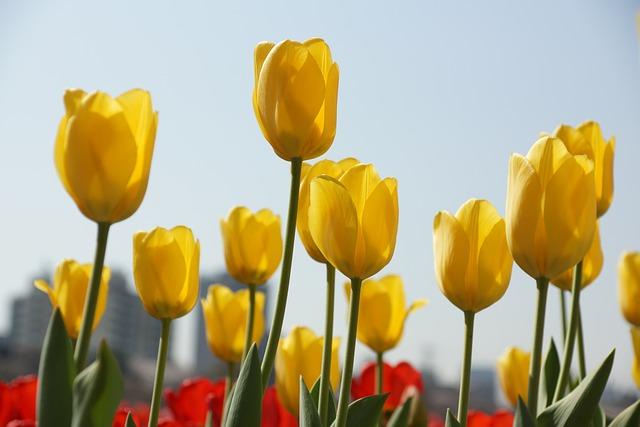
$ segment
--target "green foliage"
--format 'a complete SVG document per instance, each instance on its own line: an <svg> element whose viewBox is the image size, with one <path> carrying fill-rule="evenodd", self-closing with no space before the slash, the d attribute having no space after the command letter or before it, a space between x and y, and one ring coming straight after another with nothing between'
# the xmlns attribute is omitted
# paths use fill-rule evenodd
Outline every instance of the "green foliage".
<svg viewBox="0 0 640 427"><path fill-rule="evenodd" d="M450 410L451 409L447 409L447 411L445 423L445 427L460 427L460 423L459 422Z"/></svg>
<svg viewBox="0 0 640 427"><path fill-rule="evenodd" d="M630 406L620 413L611 423L608 427L636 427L640 425L640 400Z"/></svg>
<svg viewBox="0 0 640 427"><path fill-rule="evenodd" d="M553 403L553 398L561 366L558 352L554 341L552 338L544 361L541 377L541 384L539 390L538 407L546 408Z"/></svg>
<svg viewBox="0 0 640 427"><path fill-rule="evenodd" d="M412 397L405 400L405 402L394 411L386 427L408 427L410 414L411 410L411 406L413 401Z"/></svg>
<svg viewBox="0 0 640 427"><path fill-rule="evenodd" d="M531 414L519 395L515 415L513 427L535 427L535 423Z"/></svg>
<svg viewBox="0 0 640 427"><path fill-rule="evenodd" d="M260 363L255 342L251 347L242 365L233 393L225 420L225 427L260 427L261 423L262 395L262 385Z"/></svg>
<svg viewBox="0 0 640 427"><path fill-rule="evenodd" d="M331 425L335 419L336 415L336 405L334 393L329 384L329 397L327 411L327 424ZM310 392L312 398L316 406L319 407L319 397L320 379L318 379L313 386Z"/></svg>
<svg viewBox="0 0 640 427"><path fill-rule="evenodd" d="M321 423L318 412L317 406L307 388L301 375L300 379L299 420L299 427L321 427Z"/></svg>

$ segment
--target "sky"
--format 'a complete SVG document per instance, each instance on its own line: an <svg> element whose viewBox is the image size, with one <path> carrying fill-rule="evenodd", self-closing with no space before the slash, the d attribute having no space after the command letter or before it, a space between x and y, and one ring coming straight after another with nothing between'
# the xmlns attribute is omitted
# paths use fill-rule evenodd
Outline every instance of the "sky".
<svg viewBox="0 0 640 427"><path fill-rule="evenodd" d="M234 205L272 209L286 219L290 166L275 155L261 134L252 111L253 49L258 41L322 37L327 41L340 68L338 127L334 144L324 157L336 160L350 155L374 164L382 176L396 176L399 183L400 220L395 257L382 273L398 273L404 278L408 301L425 296L431 304L409 317L402 343L387 355L388 361L408 360L418 366L434 368L444 380L457 380L462 347L463 315L439 292L434 275L432 249L432 219L438 210L454 211L469 198L487 198L504 214L508 160L511 153L526 153L541 131L552 131L559 123L577 124L590 118L600 122L605 135L617 137L614 204L600 222L605 263L601 277L582 294L588 368L594 368L614 346L617 351L612 377L617 384L630 387L631 349L629 331L617 304L616 265L622 250L640 250L638 183L640 179L640 52L634 23L639 1L535 1L297 2L128 1L94 2L74 1L0 1L0 215L3 231L0 240L0 331L8 328L10 299L28 291L34 273L52 270L63 257L92 261L96 226L83 217L62 187L53 165L53 141L63 109L62 96L66 88L100 89L115 95L137 86L150 90L160 118L149 187L143 204L133 217L111 228L106 264L130 271L133 232L158 226L189 225L202 243L201 270L206 274L225 268L218 222ZM531 346L536 284L516 266L506 296L477 316L473 366L491 366L508 345ZM284 332L299 323L321 332L323 326L324 266L311 261L297 241ZM178 321L176 337L179 362L189 364L195 312ZM546 339L560 331L558 293L550 290ZM346 306L340 277L336 309L336 335L346 337ZM358 346L358 363L374 358L369 350Z"/></svg>

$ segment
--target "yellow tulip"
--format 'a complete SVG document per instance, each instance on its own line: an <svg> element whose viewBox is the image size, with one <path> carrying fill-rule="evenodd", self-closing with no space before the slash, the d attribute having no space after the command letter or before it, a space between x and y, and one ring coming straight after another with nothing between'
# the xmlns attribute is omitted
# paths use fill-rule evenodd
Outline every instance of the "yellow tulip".
<svg viewBox="0 0 640 427"><path fill-rule="evenodd" d="M150 94L144 90L134 89L114 98L103 92L87 93L81 90L67 90L64 96L66 112L59 124L55 146L55 163L60 178L65 188L83 214L93 221L110 224L126 219L138 209L145 195L149 176L158 119L158 115L153 109Z"/></svg>
<svg viewBox="0 0 640 427"><path fill-rule="evenodd" d="M618 290L619 302L622 313L627 321L636 327L640 327L640 252L625 252L622 255L618 265Z"/></svg>
<svg viewBox="0 0 640 427"><path fill-rule="evenodd" d="M208 288L207 298L201 300L206 330L206 335L210 348L217 357L228 362L236 363L241 361L243 353L246 330L246 324L249 308L249 292L246 288L235 292L223 285L215 284ZM264 296L263 292L256 292L256 304L254 310L253 342L259 342L264 332Z"/></svg>
<svg viewBox="0 0 640 427"><path fill-rule="evenodd" d="M405 304L405 297L402 279L396 275L388 275L379 280L370 279L363 282L361 290L357 335L358 340L377 353L383 353L397 346L402 336L405 322L408 316L414 311L424 306L429 302L425 299L419 299L415 301L406 309ZM350 299L351 291L350 283L345 283L344 289L348 300Z"/></svg>
<svg viewBox="0 0 640 427"><path fill-rule="evenodd" d="M603 256L598 225L596 223L596 229L592 243L590 248L583 260L582 273L582 280L581 289L583 289L594 281L599 275L602 270L603 264ZM573 275L573 268L569 268L569 269L552 279L551 280L552 284L565 291L572 291Z"/></svg>
<svg viewBox="0 0 640 427"><path fill-rule="evenodd" d="M285 40L277 44L266 42L258 44L255 49L253 105L256 117L263 134L278 156L286 160L300 158L304 160L318 157L327 151L333 142L336 129L339 68L332 58L329 46L321 39L313 38L301 43L296 41Z"/></svg>
<svg viewBox="0 0 640 427"><path fill-rule="evenodd" d="M310 183L309 229L315 243L325 259L350 279L358 279L363 280L377 273L389 262L394 252L398 222L398 207L397 182L395 178L380 178L372 164L359 164L350 168L338 179L324 175L314 178Z"/></svg>
<svg viewBox="0 0 640 427"><path fill-rule="evenodd" d="M515 153L510 157L506 213L506 225L508 245L515 261L525 272L535 279L556 277L582 260L590 248L596 227L596 199L593 172L593 162L583 155L571 155L561 140L555 137L543 136L531 148L526 157Z"/></svg>
<svg viewBox="0 0 640 427"><path fill-rule="evenodd" d="M304 162L302 170L302 178L300 187L298 208L297 227L298 233L305 248L310 256L315 260L322 263L326 263L327 261L322 254L314 242L309 229L309 220L308 213L310 202L310 185L312 180L318 176L325 175L338 179L351 167L359 163L357 159L353 158L346 158L337 162L329 160L322 160L311 166Z"/></svg>
<svg viewBox="0 0 640 427"><path fill-rule="evenodd" d="M505 232L505 221L487 200L470 199L460 207L455 216L446 211L441 211L435 216L433 226L433 247L436 278L441 291L452 303L465 312L478 312L498 301L505 293L510 281L513 261L508 249Z"/></svg>
<svg viewBox="0 0 640 427"><path fill-rule="evenodd" d="M635 383L638 389L640 389L640 328L636 327L632 327L631 331L633 348L634 350L634 358L632 364L632 375Z"/></svg>
<svg viewBox="0 0 640 427"><path fill-rule="evenodd" d="M498 360L497 365L497 372L502 390L506 398L514 408L517 405L519 395L526 403L528 394L529 369L530 365L530 353L516 347L508 347Z"/></svg>
<svg viewBox="0 0 640 427"><path fill-rule="evenodd" d="M226 219L220 221L226 265L230 275L240 282L249 285L261 285L269 279L278 267L281 261L283 248L280 223L280 218L268 209L259 210L255 214L245 207L235 207L229 213Z"/></svg>
<svg viewBox="0 0 640 427"><path fill-rule="evenodd" d="M195 239L191 230L184 226L177 226L171 229L157 227L149 232L139 232L133 235L133 266L136 289L146 311L151 315L159 319L173 319L183 316L193 309L198 297L199 275L200 243Z"/></svg>
<svg viewBox="0 0 640 427"><path fill-rule="evenodd" d="M88 285L92 272L93 264L81 264L71 259L66 259L57 266L53 280L53 287L43 280L36 280L34 286L48 295L53 308L59 308L69 337L74 339L78 338L83 318L83 313ZM93 331L97 327L106 307L110 274L109 268L105 266L102 270L102 274L93 325Z"/></svg>
<svg viewBox="0 0 640 427"><path fill-rule="evenodd" d="M301 375L307 388L311 389L320 376L323 347L323 337L317 336L310 328L295 326L287 337L280 339L276 356L276 389L281 403L294 415L298 415L299 399L299 380ZM341 341L337 338L333 338L332 343L330 382L333 389L337 387L339 380L339 346Z"/></svg>
<svg viewBox="0 0 640 427"><path fill-rule="evenodd" d="M613 176L613 164L615 149L615 138L613 137L606 141L603 136L601 129L598 123L593 121L588 121L581 124L576 128L566 125L559 126L553 134L561 139L570 153L574 155L585 155L594 162L594 171L595 187L597 203L597 216L600 217L609 209L613 198L614 181Z"/></svg>

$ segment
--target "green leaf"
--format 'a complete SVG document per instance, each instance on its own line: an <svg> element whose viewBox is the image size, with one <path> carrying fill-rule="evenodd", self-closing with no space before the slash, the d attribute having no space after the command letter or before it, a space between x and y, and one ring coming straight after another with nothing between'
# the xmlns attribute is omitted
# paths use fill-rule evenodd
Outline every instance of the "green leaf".
<svg viewBox="0 0 640 427"><path fill-rule="evenodd" d="M301 375L299 381L300 382L299 427L321 427L321 424L317 407L304 382L304 381Z"/></svg>
<svg viewBox="0 0 640 427"><path fill-rule="evenodd" d="M413 397L409 397L411 398L406 399L404 403L400 406L396 408L388 422L386 427L408 427L409 422L409 418L411 410L411 406L413 401Z"/></svg>
<svg viewBox="0 0 640 427"><path fill-rule="evenodd" d="M255 343L251 347L242 365L234 390L226 417L225 422L225 427L260 427L261 423L262 389L262 385L260 363Z"/></svg>
<svg viewBox="0 0 640 427"><path fill-rule="evenodd" d="M41 355L38 375L37 406L37 415L38 425L42 427L70 426L72 416L72 401L73 380L75 376L75 369L73 361L73 352L71 342L68 336L60 311L56 308L51 317L45 337Z"/></svg>
<svg viewBox="0 0 640 427"><path fill-rule="evenodd" d="M560 370L560 361L558 351L553 339L552 338L544 361L541 378L541 382L539 390L538 406L543 409L549 406L553 403L553 398Z"/></svg>
<svg viewBox="0 0 640 427"><path fill-rule="evenodd" d="M350 404L348 408L346 426L349 427L378 427L381 418L383 406L389 394L387 394L369 396L356 400Z"/></svg>
<svg viewBox="0 0 640 427"><path fill-rule="evenodd" d="M640 400L630 406L620 413L611 423L608 427L636 427L640 425Z"/></svg>
<svg viewBox="0 0 640 427"><path fill-rule="evenodd" d="M123 380L117 361L105 341L101 341L96 361L86 368L76 377L73 388L73 412L72 427L110 427L115 413L123 394Z"/></svg>
<svg viewBox="0 0 640 427"><path fill-rule="evenodd" d="M336 408L335 395L329 383L329 397L327 411L327 424L331 425L335 419L336 415ZM320 378L314 384L310 392L312 398L317 407L319 407L319 396Z"/></svg>
<svg viewBox="0 0 640 427"><path fill-rule="evenodd" d="M515 417L513 427L535 427L535 423L528 409L523 401L519 395L518 397L518 401L515 413Z"/></svg>
<svg viewBox="0 0 640 427"><path fill-rule="evenodd" d="M600 399L605 387L612 368L615 353L614 349L595 372L586 377L578 386L578 387L561 400L555 403L543 411L538 417L538 427L562 427L585 426L589 425L595 414Z"/></svg>
<svg viewBox="0 0 640 427"><path fill-rule="evenodd" d="M447 411L445 423L445 427L460 427L460 424L456 418L451 412L448 408Z"/></svg>
<svg viewBox="0 0 640 427"><path fill-rule="evenodd" d="M125 427L137 427L134 420L133 419L131 412L129 412L126 419L125 423Z"/></svg>

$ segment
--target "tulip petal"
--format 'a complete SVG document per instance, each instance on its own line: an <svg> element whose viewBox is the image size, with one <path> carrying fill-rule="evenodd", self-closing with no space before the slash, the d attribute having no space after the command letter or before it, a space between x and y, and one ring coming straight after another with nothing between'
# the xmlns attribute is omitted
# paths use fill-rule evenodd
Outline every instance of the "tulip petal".
<svg viewBox="0 0 640 427"><path fill-rule="evenodd" d="M488 205L494 212L491 213L492 217L497 217L497 222L486 221L488 232L483 239L478 255L478 274L477 279L478 289L474 303L475 313L497 302L505 293L509 285L511 276L513 261L506 242L506 234L505 223L493 206Z"/></svg>
<svg viewBox="0 0 640 427"><path fill-rule="evenodd" d="M378 281L365 281L362 286L362 291L357 336L360 341L376 352L382 352L387 350L387 340L391 326L393 315L398 313L393 311L392 302L391 291L388 292Z"/></svg>
<svg viewBox="0 0 640 427"><path fill-rule="evenodd" d="M372 164L357 164L346 171L339 180L348 191L360 218L362 217L366 200L380 182L382 180Z"/></svg>
<svg viewBox="0 0 640 427"><path fill-rule="evenodd" d="M551 178L566 160L572 157L562 141L556 137L544 136L536 141L530 149L527 155L527 159L531 165L536 170L542 188L546 187L548 182Z"/></svg>
<svg viewBox="0 0 640 427"><path fill-rule="evenodd" d="M327 45L325 41L319 38L312 38L307 40L302 44L306 47L318 66L325 77L328 76L330 70L333 64L334 64L329 46Z"/></svg>
<svg viewBox="0 0 640 427"><path fill-rule="evenodd" d="M389 262L393 255L395 247L398 223L397 188L397 181L393 178L384 178L375 188L366 201L362 218L362 230L366 251L365 258L361 261L362 265L363 277L369 277L375 274Z"/></svg>
<svg viewBox="0 0 640 427"><path fill-rule="evenodd" d="M448 212L442 211L435 216L433 226L433 246L435 274L441 291L453 304L463 310L467 309L465 304L466 274L466 268L468 264L469 250L469 242L466 234L456 218Z"/></svg>

